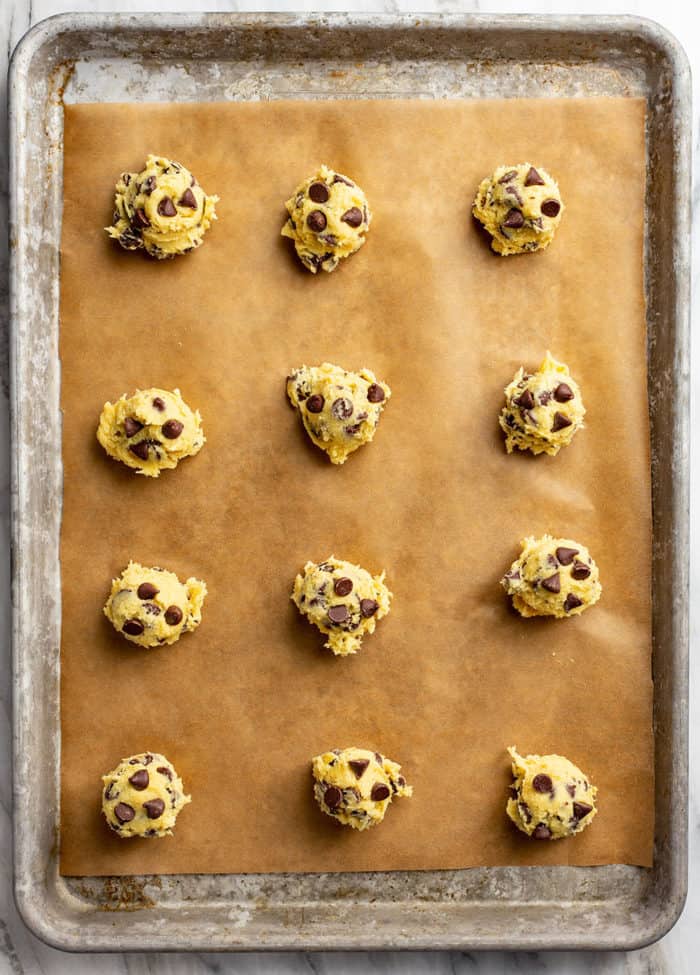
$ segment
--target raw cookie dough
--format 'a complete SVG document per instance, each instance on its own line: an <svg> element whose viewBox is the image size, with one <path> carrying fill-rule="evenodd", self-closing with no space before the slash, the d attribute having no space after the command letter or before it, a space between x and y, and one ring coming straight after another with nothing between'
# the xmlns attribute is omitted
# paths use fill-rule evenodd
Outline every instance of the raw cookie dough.
<svg viewBox="0 0 700 975"><path fill-rule="evenodd" d="M204 235L216 217L215 206L219 197L207 195L190 172L180 164L164 157L149 155L143 170L138 173L123 173L116 187L113 225L104 229L127 250L143 249L151 256L162 260L186 253L201 245Z"/></svg>
<svg viewBox="0 0 700 975"><path fill-rule="evenodd" d="M287 394L293 406L298 409L307 433L315 445L327 453L332 463L342 465L351 453L372 440L381 414L392 393L388 385L377 380L373 372L365 368L358 373L350 372L328 362L316 367L301 366L287 378Z"/></svg>
<svg viewBox="0 0 700 975"><path fill-rule="evenodd" d="M325 166L321 166L315 174L301 183L286 204L289 217L280 234L293 240L298 257L307 269L315 274L319 268L331 273L337 266L340 259L345 258L356 252L365 242L365 235L369 228L371 215L365 193L349 178Z"/></svg>
<svg viewBox="0 0 700 975"><path fill-rule="evenodd" d="M190 796L184 794L183 783L171 764L163 755L152 751L122 759L116 769L103 777L102 810L109 826L122 838L164 836L171 834L178 815L182 808L191 801Z"/></svg>
<svg viewBox="0 0 700 975"><path fill-rule="evenodd" d="M201 623L202 605L208 590L204 582L195 578L190 578L183 584L173 572L160 568L148 568L131 561L120 577L113 580L110 595L103 611L116 630L129 641L148 648L175 643L183 633L194 630Z"/></svg>
<svg viewBox="0 0 700 975"><path fill-rule="evenodd" d="M336 655L354 654L359 651L364 635L374 633L377 621L388 614L392 595L384 583L385 573L372 577L369 572L357 565L331 557L320 564L307 561L302 574L297 574L291 598L301 613L324 634L329 637L325 645Z"/></svg>
<svg viewBox="0 0 700 975"><path fill-rule="evenodd" d="M480 185L473 206L473 214L481 222L492 238L492 249L503 256L545 249L551 242L561 219L564 208L557 183L542 167L535 168L529 162L515 165L498 167L492 177L484 179Z"/></svg>
<svg viewBox="0 0 700 975"><path fill-rule="evenodd" d="M146 476L158 477L162 470L175 468L180 460L198 453L205 441L199 411L194 411L183 401L179 389L169 391L157 388L151 388L138 391L128 398L125 394L115 403L105 402L100 418L96 437L109 455Z"/></svg>
<svg viewBox="0 0 700 975"><path fill-rule="evenodd" d="M401 766L371 750L351 747L343 749L336 749L315 757L312 761L312 769L314 780L314 795L322 811L354 829L363 830L381 822L391 801L396 797L411 797L413 790L400 773Z"/></svg>
<svg viewBox="0 0 700 975"><path fill-rule="evenodd" d="M512 599L513 606L523 617L550 616L561 618L578 615L598 601L602 591L598 569L586 547L570 539L553 537L545 535L540 538L528 537L521 541L523 551L500 582Z"/></svg>
<svg viewBox="0 0 700 975"><path fill-rule="evenodd" d="M557 755L534 755L520 756L512 745L508 750L511 756L514 781L506 808L507 814L519 830L536 839L559 839L579 833L589 826L597 812L595 801L597 790L580 769L564 757Z"/></svg>
<svg viewBox="0 0 700 975"><path fill-rule="evenodd" d="M499 423L506 436L506 449L509 454L515 449L529 450L536 455L543 452L554 457L562 447L569 444L578 430L583 427L585 412L579 387L570 375L568 366L554 359L548 351L538 371L533 374L525 373L521 367L510 384L504 389L506 402L499 417Z"/></svg>

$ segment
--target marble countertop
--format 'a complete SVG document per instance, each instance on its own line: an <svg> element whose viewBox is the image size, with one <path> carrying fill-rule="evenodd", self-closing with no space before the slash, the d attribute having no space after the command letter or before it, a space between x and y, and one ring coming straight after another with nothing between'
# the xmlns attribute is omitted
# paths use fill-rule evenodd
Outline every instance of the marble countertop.
<svg viewBox="0 0 700 975"><path fill-rule="evenodd" d="M545 973L566 975L694 975L700 967L700 796L692 774L700 765L700 735L693 725L695 711L691 698L690 721L690 869L689 894L685 912L675 928L660 943L634 953L477 953L445 952L309 954L151 954L143 953L87 955L66 954L46 946L26 929L15 908L12 892L10 653L9 648L10 593L8 413L8 243L4 233L0 239L0 975L82 975L204 975L208 973L259 973L344 975L404 973L408 975L507 975ZM654 19L670 29L683 42L693 69L695 106L700 102L700 14L691 12L688 0L643 0L618 4L578 0L496 0L488 3L477 0L332 0L328 2L229 0L41 0L0 0L0 111L5 119L7 62L13 47L30 26L49 15L68 10L176 11L347 10L390 12L413 11L519 13L627 13ZM8 224L8 139L0 137L0 225ZM700 561L691 564L691 646L695 645L700 616ZM700 350L696 345L692 358L691 431L700 405ZM700 530L700 503L691 504L691 552ZM693 300L697 297L700 278L700 247L694 247ZM698 667L691 656L691 687L695 687ZM698 147L698 113L694 117L693 146ZM696 171L692 198L697 201L700 185ZM699 452L691 450L691 464ZM694 466L690 483L696 483Z"/></svg>

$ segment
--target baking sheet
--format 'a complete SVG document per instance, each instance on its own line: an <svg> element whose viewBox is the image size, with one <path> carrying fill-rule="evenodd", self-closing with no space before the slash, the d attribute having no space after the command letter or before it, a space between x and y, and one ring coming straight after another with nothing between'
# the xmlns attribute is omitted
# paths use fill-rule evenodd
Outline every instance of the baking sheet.
<svg viewBox="0 0 700 975"><path fill-rule="evenodd" d="M653 829L649 590L650 528L642 253L645 109L640 99L469 103L384 102L174 106L72 105L66 108L61 326L64 426L62 729L62 872L83 874L420 869L492 864L650 862ZM154 150L181 159L222 202L204 248L184 260L159 265L112 248L100 228L109 220L113 180ZM282 391L290 367L326 360L373 368L395 391L373 443L336 470L307 443ZM103 400L151 383L177 387L204 416L206 450L157 482L141 480L102 456L93 434ZM278 235L289 190L321 160L349 174L365 188L376 216L366 247L333 275L315 280L301 270ZM294 574L305 560L333 553L386 572L395 596L392 612L352 660L334 660L287 600ZM468 214L477 181L501 162L527 158L557 174L568 209L554 246L544 255L508 260L492 257ZM525 533L569 533L589 546L600 567L605 595L593 611L566 623L520 620L509 612L497 582ZM528 844L502 815L509 776L504 748L514 742L522 751L560 751L582 766L601 790L596 825L571 843ZM201 629L169 650L145 653L122 642L100 615L110 580L131 557L206 579L210 592ZM496 423L504 386L520 363L536 366L547 347L571 365L588 407L588 426L557 459L505 456ZM322 749L354 743L375 747L402 763L416 796L393 807L381 828L362 835L342 831L310 802L308 759ZM99 820L99 775L126 753L156 747L174 761L193 797L172 838L155 844L119 842Z"/></svg>

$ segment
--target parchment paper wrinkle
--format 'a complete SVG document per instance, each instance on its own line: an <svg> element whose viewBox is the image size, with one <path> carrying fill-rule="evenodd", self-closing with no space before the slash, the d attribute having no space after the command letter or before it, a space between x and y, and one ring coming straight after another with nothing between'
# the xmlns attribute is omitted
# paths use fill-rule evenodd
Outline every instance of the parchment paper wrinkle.
<svg viewBox="0 0 700 975"><path fill-rule="evenodd" d="M650 665L650 477L643 284L644 106L640 99L409 101L66 106L61 302L64 512L61 552L63 580L61 870L69 875L425 869L512 864L651 864L653 832L652 687ZM150 151L187 164L208 192L219 194L218 220L197 252L162 264L121 250L106 236L117 174L139 168ZM338 469L308 443L283 391L289 369L328 360L351 369L368 366L393 389L374 441ZM103 402L149 385L180 388L188 404L201 410L207 442L201 453L155 481L137 477L102 454L94 435ZM359 181L375 213L367 245L331 275L310 276L279 234L289 193L322 161ZM299 567L332 554L385 573L394 598L391 612L355 658L334 659L288 598ZM600 604L573 621L521 620L508 609L499 582L526 534L568 535L590 547L605 587ZM584 769L598 787L600 813L593 827L572 841L537 843L520 836L505 817L511 743L525 752L560 752ZM500 163L541 164L558 179L567 208L555 241L544 255L495 257L469 215L476 186ZM101 612L112 579L131 559L205 579L209 588L202 626L173 647L143 652L115 634ZM497 422L504 387L520 365L537 368L547 349L569 365L584 394L587 426L557 458L506 455ZM320 813L312 800L309 759L325 749L353 744L374 748L402 763L415 798L396 803L381 826L362 835L342 829ZM120 842L100 817L100 776L129 753L158 749L174 763L193 799L168 840Z"/></svg>

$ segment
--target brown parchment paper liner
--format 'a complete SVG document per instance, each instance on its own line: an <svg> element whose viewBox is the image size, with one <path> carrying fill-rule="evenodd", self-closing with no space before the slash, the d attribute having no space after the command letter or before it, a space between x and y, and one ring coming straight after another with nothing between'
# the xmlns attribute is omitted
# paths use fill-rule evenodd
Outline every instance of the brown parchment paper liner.
<svg viewBox="0 0 700 975"><path fill-rule="evenodd" d="M67 106L61 316L64 436L61 869L65 874L398 870L505 864L652 863L653 805L650 646L650 480L643 297L644 109L641 99ZM114 183L121 170L139 168L149 150L179 159L222 201L203 248L183 259L159 263L122 251L107 239ZM309 443L283 392L290 368L325 361L373 369L394 391L373 442L336 469ZM94 438L103 401L148 385L179 387L188 403L202 412L207 444L200 454L152 482L107 459ZM335 660L289 600L293 577L305 561L333 554L386 573L395 601L357 657ZM306 273L279 234L289 193L322 161L359 181L375 213L366 246L331 275ZM558 178L567 209L555 242L545 254L506 259L492 255L469 213L478 182L502 162L542 164ZM569 535L590 547L605 590L599 605L572 621L521 620L509 610L498 582L526 534ZM582 767L598 786L600 814L591 828L572 841L537 843L518 834L505 817L510 743L524 752L560 752ZM115 634L101 612L112 579L131 558L207 580L203 625L172 648L143 652ZM557 458L506 455L497 422L503 388L521 364L536 368L547 349L570 365L587 407L586 427ZM324 749L353 744L377 749L401 763L416 796L395 803L381 826L362 835L336 826L312 801L309 759ZM100 777L123 756L146 749L160 750L175 764L193 798L168 840L119 841L100 817Z"/></svg>

